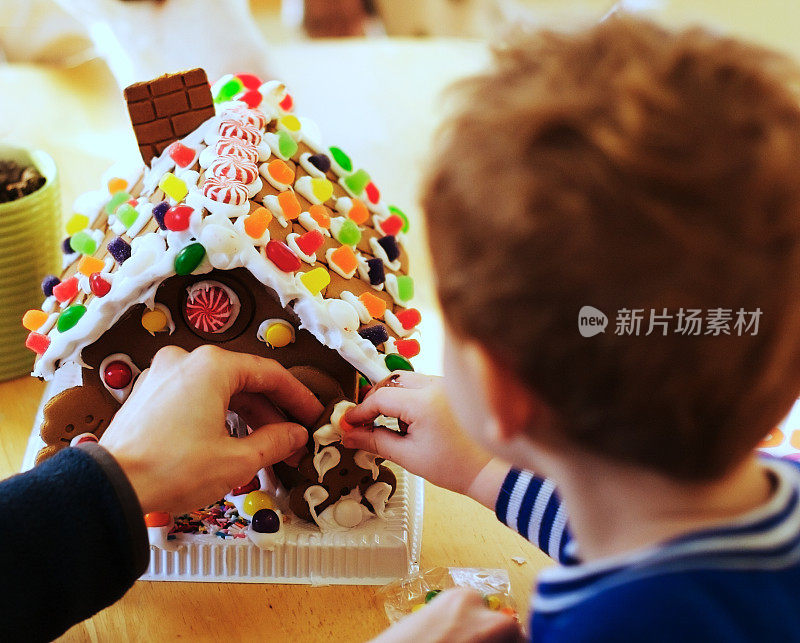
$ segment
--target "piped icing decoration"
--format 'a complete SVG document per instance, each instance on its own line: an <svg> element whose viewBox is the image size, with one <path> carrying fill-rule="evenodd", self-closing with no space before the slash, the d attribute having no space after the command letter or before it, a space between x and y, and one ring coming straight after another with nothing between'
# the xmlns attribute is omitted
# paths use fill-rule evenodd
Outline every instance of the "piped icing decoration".
<svg viewBox="0 0 800 643"><path fill-rule="evenodd" d="M390 273L386 275L386 290L392 297L396 304L403 306L408 301L412 299L414 294L414 283L412 277L405 275L397 275Z"/></svg>
<svg viewBox="0 0 800 643"><path fill-rule="evenodd" d="M387 309L384 314L385 320L390 329L398 336L403 337L410 335L421 321L421 316L418 310L410 307L409 309L401 310L395 313Z"/></svg>
<svg viewBox="0 0 800 643"><path fill-rule="evenodd" d="M361 502L362 497L358 489L354 489L346 496L342 497L319 514L316 521L322 532L329 532L344 531L358 526L371 517L371 513Z"/></svg>
<svg viewBox="0 0 800 643"><path fill-rule="evenodd" d="M298 221L307 231L316 230L327 236L331 236L330 230L331 222L330 213L324 205L312 205L307 211L300 214Z"/></svg>
<svg viewBox="0 0 800 643"><path fill-rule="evenodd" d="M326 253L326 260L330 268L343 277L349 279L355 275L358 265L358 259L352 248L348 245L343 245L336 248L328 249Z"/></svg>
<svg viewBox="0 0 800 643"><path fill-rule="evenodd" d="M317 231L313 231L301 236L299 233L290 233L286 239L286 243L291 250L303 261L313 266L317 262L316 251L322 244L322 235ZM310 253L305 251L300 247L299 242L301 238L314 233L320 236L320 243L304 243L311 251Z"/></svg>
<svg viewBox="0 0 800 643"><path fill-rule="evenodd" d="M306 152L302 154L299 159L299 164L310 176L318 178L324 178L331 167L331 162L329 157L324 154L311 154Z"/></svg>
<svg viewBox="0 0 800 643"><path fill-rule="evenodd" d="M267 319L261 323L257 331L257 338L271 348L281 348L287 346L295 341L295 329L290 323L282 319Z"/></svg>
<svg viewBox="0 0 800 643"><path fill-rule="evenodd" d="M323 479L327 472L336 467L340 463L341 455L338 449L333 446L327 446L319 450L315 455L313 459L313 465L318 474L318 482L322 483Z"/></svg>
<svg viewBox="0 0 800 643"><path fill-rule="evenodd" d="M378 479L379 473L379 468L377 462L376 464L377 455L363 450L357 450L354 456L354 461L356 465L371 472L374 480Z"/></svg>
<svg viewBox="0 0 800 643"><path fill-rule="evenodd" d="M350 305L356 312L361 323L365 324L371 322L372 316L360 297L357 297L352 293L348 291L343 291L340 295L341 299Z"/></svg>
<svg viewBox="0 0 800 643"><path fill-rule="evenodd" d="M311 203L317 205L323 203L332 197L333 193L333 184L326 178L315 178L308 176L304 176L297 179L294 185L295 190Z"/></svg>
<svg viewBox="0 0 800 643"><path fill-rule="evenodd" d="M270 508L259 509L253 516L251 523L246 532L248 538L258 547L265 550L273 550L276 546L284 543L285 538L282 515L278 509Z"/></svg>
<svg viewBox="0 0 800 643"><path fill-rule="evenodd" d="M264 140L273 154L280 159L286 161L293 157L298 150L298 144L291 134L284 129L280 129L277 133L268 133L264 134Z"/></svg>
<svg viewBox="0 0 800 643"><path fill-rule="evenodd" d="M350 219L357 225L361 225L365 224L369 217L369 211L362 201L356 198L344 197L340 197L336 202L335 207L338 212Z"/></svg>
<svg viewBox="0 0 800 643"><path fill-rule="evenodd" d="M386 510L386 506L392 493L392 487L387 482L379 481L374 483L365 491L364 496L365 500L370 503L376 516L381 519L387 519L388 517Z"/></svg>
<svg viewBox="0 0 800 643"><path fill-rule="evenodd" d="M329 497L327 490L323 487L319 485L312 485L307 488L303 496L305 501L308 503L310 512L315 522L318 522L318 515L316 511L316 507L325 502Z"/></svg>

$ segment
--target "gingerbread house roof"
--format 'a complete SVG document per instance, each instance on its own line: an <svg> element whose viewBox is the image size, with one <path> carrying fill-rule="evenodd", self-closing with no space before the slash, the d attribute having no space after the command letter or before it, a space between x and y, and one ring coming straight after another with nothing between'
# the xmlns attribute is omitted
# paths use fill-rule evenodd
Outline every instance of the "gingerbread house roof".
<svg viewBox="0 0 800 643"><path fill-rule="evenodd" d="M66 224L63 274L46 278L42 286L46 298L41 310L29 311L22 323L31 331L26 344L38 354L33 374L48 380L62 364L81 361L81 350L101 337L132 305L144 303L153 308L157 286L175 274L203 274L215 269L246 268L257 280L277 293L282 305L292 307L303 327L374 382L397 368L410 368L408 360L420 350L415 335L420 313L407 306L414 292L404 245L409 222L400 209L387 204L365 170L357 168L340 148L323 146L314 122L293 114L293 100L279 81L263 82L250 75L226 76L211 87L200 69L130 86L125 93L144 164L126 171L117 166L104 175L101 189L80 195Z"/></svg>

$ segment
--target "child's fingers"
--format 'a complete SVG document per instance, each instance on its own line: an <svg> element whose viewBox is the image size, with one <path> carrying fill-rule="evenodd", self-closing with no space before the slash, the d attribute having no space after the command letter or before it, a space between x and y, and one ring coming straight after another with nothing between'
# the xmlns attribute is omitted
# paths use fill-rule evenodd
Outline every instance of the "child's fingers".
<svg viewBox="0 0 800 643"><path fill-rule="evenodd" d="M308 437L306 429L299 425L291 422L281 422L260 427L247 437L230 441L232 448L236 448L249 468L253 471L276 463L291 457L295 452L306 444Z"/></svg>
<svg viewBox="0 0 800 643"><path fill-rule="evenodd" d="M286 417L264 396L259 394L242 392L235 395L230 399L229 409L238 415L251 427L257 427L285 421Z"/></svg>
<svg viewBox="0 0 800 643"><path fill-rule="evenodd" d="M342 444L348 448L362 450L379 455L384 458L402 463L402 448L408 446L408 441L402 436L388 429L380 428L373 430L355 428L342 434Z"/></svg>
<svg viewBox="0 0 800 643"><path fill-rule="evenodd" d="M413 418L408 417L409 412L417 405L413 402L418 399L418 393L412 389L390 387L386 386L378 389L368 395L361 404L349 410L345 416L345 420L352 425L362 425L369 424L380 415L401 419L407 422L411 422Z"/></svg>
<svg viewBox="0 0 800 643"><path fill-rule="evenodd" d="M419 373L408 371L395 371L389 376L385 378L375 385L373 387L368 395L384 387L394 387L414 389L424 388L434 383L437 378Z"/></svg>

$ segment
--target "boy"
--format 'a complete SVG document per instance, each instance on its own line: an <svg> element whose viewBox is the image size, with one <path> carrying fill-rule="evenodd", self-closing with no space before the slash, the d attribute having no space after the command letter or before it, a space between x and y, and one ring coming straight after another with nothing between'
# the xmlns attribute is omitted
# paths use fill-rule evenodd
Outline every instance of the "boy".
<svg viewBox="0 0 800 643"><path fill-rule="evenodd" d="M800 116L797 69L777 54L698 30L673 33L641 20L615 18L576 35L540 34L498 52L496 71L461 84L464 108L447 126L424 196L441 301L448 327L444 381L404 372L377 389L346 416L351 424L367 426L379 413L399 417L409 424L408 436L358 427L345 436L345 445L376 452L437 484L469 495L495 509L499 518L563 564L540 573L529 632L534 641L800 640L800 473L792 463L756 457L754 447L786 414L800 391ZM463 593L452 599L446 593L384 635L379 640L467 640L461 622L482 609ZM600 310L585 313L583 306L597 306L614 320L605 328Z"/></svg>

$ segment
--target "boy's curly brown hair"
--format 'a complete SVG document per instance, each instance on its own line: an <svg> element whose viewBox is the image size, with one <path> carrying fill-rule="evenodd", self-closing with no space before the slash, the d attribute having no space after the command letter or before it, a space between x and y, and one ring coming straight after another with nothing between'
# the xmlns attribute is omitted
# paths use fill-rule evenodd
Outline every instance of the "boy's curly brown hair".
<svg viewBox="0 0 800 643"><path fill-rule="evenodd" d="M496 69L458 85L460 111L444 128L424 199L441 304L455 332L479 342L555 410L565 442L615 460L642 466L682 480L710 480L723 474L748 453L788 411L800 390L800 73L787 57L697 28L674 32L632 17L616 17L572 36L546 31L524 37L496 53ZM675 333L679 310L700 309L706 322L709 309L732 311L728 334L707 334L708 322L698 335ZM578 312L583 305L597 306L611 318L605 333L586 339L578 331ZM617 334L615 318L621 309L644 311L639 335ZM734 326L738 311L752 312L761 311L757 333ZM666 336L658 324L648 336L650 310L660 313L672 314Z"/></svg>

